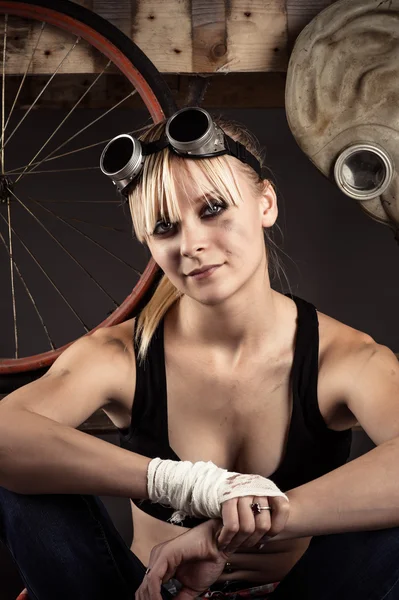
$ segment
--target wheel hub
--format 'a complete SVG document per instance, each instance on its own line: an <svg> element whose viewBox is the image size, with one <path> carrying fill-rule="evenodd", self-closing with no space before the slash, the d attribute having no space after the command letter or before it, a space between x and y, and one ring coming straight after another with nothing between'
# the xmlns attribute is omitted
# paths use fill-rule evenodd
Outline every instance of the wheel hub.
<svg viewBox="0 0 399 600"><path fill-rule="evenodd" d="M0 177L0 203L7 203L7 202L12 200L13 194L13 185L14 185L11 179L4 175Z"/></svg>

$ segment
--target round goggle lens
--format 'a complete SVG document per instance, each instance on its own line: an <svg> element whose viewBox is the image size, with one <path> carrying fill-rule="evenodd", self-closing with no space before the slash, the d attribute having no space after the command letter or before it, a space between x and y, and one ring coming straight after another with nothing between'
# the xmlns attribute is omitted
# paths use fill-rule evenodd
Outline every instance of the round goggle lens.
<svg viewBox="0 0 399 600"><path fill-rule="evenodd" d="M209 123L208 118L204 112L197 110L188 110L178 114L176 118L172 119L169 125L169 134L172 139L182 143L194 141L202 137L207 131L209 127Z"/></svg>
<svg viewBox="0 0 399 600"><path fill-rule="evenodd" d="M127 137L120 137L111 143L107 149L103 157L102 164L103 170L109 175L117 173L123 169L131 159L134 148L133 141Z"/></svg>

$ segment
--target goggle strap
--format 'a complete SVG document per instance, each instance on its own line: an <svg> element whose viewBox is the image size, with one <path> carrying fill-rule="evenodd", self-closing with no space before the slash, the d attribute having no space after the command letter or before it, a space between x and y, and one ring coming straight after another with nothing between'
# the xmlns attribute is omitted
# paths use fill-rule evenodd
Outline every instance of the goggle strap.
<svg viewBox="0 0 399 600"><path fill-rule="evenodd" d="M232 155L237 158L241 161L250 165L261 178L261 167L259 162L241 143L236 141L231 138L226 134L224 134L225 142L227 148Z"/></svg>
<svg viewBox="0 0 399 600"><path fill-rule="evenodd" d="M147 156L158 152L161 151L168 146L169 143L166 137L164 137L160 139L152 142L146 143L141 143L143 156Z"/></svg>

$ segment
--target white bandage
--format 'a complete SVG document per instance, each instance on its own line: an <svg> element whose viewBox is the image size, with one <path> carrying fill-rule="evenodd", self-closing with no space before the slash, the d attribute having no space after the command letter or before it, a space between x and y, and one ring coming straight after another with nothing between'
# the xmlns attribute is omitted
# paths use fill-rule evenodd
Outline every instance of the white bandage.
<svg viewBox="0 0 399 600"><path fill-rule="evenodd" d="M186 516L216 518L221 518L221 505L226 501L233 498L248 496L271 497L282 497L288 500L287 496L270 480L259 475L234 473L218 467L211 462L198 462L163 460L155 457L149 464L147 475L147 486L150 500L177 509L170 520L174 523L181 523Z"/></svg>

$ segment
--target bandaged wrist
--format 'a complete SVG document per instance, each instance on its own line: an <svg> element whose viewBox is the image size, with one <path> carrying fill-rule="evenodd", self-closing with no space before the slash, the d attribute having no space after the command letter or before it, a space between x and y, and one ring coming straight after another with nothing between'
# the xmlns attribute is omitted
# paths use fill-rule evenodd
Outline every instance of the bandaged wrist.
<svg viewBox="0 0 399 600"><path fill-rule="evenodd" d="M259 475L234 473L218 467L211 462L198 462L163 460L155 457L149 464L147 475L147 487L150 500L177 509L170 520L174 523L181 523L186 516L216 518L221 518L221 505L226 501L233 498L248 496L273 497L287 497L272 481Z"/></svg>

